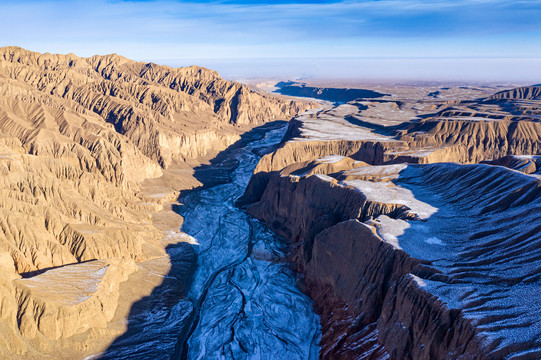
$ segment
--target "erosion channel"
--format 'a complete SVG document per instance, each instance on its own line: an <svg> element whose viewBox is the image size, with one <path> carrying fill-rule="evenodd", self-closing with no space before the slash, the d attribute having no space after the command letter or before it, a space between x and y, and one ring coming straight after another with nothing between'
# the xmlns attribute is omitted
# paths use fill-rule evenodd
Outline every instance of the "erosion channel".
<svg viewBox="0 0 541 360"><path fill-rule="evenodd" d="M288 251L287 244L273 233L262 223L235 206L235 200L242 195L259 158L280 142L287 128L286 122L277 122L252 131L218 158L212 165L195 171L205 186L182 195L181 213L185 219L182 230L196 239L197 267L187 295L195 306L185 336L181 336L181 343L178 350L182 359L234 358L313 359L318 358L320 330L319 317L314 313L312 301L296 287L294 274L284 259Z"/></svg>

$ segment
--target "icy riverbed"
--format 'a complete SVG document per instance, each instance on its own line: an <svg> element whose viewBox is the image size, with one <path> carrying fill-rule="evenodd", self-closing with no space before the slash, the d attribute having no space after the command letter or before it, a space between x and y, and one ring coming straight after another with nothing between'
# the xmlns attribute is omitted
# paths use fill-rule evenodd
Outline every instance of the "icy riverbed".
<svg viewBox="0 0 541 360"><path fill-rule="evenodd" d="M231 182L188 193L182 200L184 205L181 212L185 219L182 230L195 238L199 245L195 246L198 257L197 269L188 296L194 303L192 325L182 351L182 358L193 359L313 359L318 358L320 331L319 318L314 312L311 300L296 288L294 273L281 261L287 250L286 245L262 224L234 205L235 200L242 194L260 157L261 150L279 142L286 131L286 126L268 131L264 137L250 142L246 146L235 149L231 154L238 164L231 174Z"/></svg>

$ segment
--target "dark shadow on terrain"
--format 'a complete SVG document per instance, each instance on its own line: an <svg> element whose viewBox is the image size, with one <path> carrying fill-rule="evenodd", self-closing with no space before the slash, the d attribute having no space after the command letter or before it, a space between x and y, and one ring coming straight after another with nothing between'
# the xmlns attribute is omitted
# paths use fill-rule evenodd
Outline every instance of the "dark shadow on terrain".
<svg viewBox="0 0 541 360"><path fill-rule="evenodd" d="M396 130L400 128L401 124L390 126L385 126L361 120L356 117L352 115L347 115L343 118L353 125L361 127L367 128L380 135L391 136L396 135Z"/></svg>
<svg viewBox="0 0 541 360"><path fill-rule="evenodd" d="M86 263L92 261L100 261L97 259L95 260L87 260L79 262L61 265L62 266L56 266L44 268L37 270L27 272L19 273L19 276L20 274L22 278L29 278L42 274L51 270L62 268L67 266L71 266Z"/></svg>
<svg viewBox="0 0 541 360"><path fill-rule="evenodd" d="M371 90L364 89L346 88L316 87L308 86L303 83L298 83L289 81L287 82L278 82L275 86L279 88L276 92L283 95L313 98L328 101L335 103L344 103L358 99L369 99L382 97L388 95Z"/></svg>
<svg viewBox="0 0 541 360"><path fill-rule="evenodd" d="M289 124L285 121L274 121L255 128L241 135L240 139L221 152L207 164L194 168L194 177L203 184L199 187L194 189L181 192L179 198L179 202L187 193L226 183L231 181L231 174L239 165L234 156L235 152L244 147L251 142L262 139L268 131L280 128ZM275 146L272 147L255 149L259 157L274 150ZM177 212L181 210L178 205L174 210Z"/></svg>
<svg viewBox="0 0 541 360"><path fill-rule="evenodd" d="M155 287L150 295L143 298L132 305L128 319L128 327L126 332L117 338L98 359L179 359L183 356L186 340L191 332L194 319L193 306L190 300L186 298L187 291L190 287L196 264L196 255L193 245L183 242L167 246L166 250L171 262L171 268L159 286ZM251 142L264 138L268 131L286 126L287 121L274 121L255 128L242 135L240 139L210 161L210 165L202 165L195 168L195 176L203 185L198 188L180 193L179 201L190 193L231 181L231 172L235 170L239 164L234 157L234 153ZM260 155L272 151L274 147L254 149ZM176 213L181 213L182 205L177 205L172 208Z"/></svg>
<svg viewBox="0 0 541 360"><path fill-rule="evenodd" d="M284 121L274 121L255 128L241 135L239 140L221 152L206 165L202 165L198 167L194 168L194 177L203 184L199 187L191 190L182 191L178 199L179 204L183 204L187 196L195 193L196 197L199 190L216 186L232 181L232 174L239 165L239 163L235 156L237 152L248 145L249 143L263 139L269 131L281 128L287 126L288 122ZM175 359L185 360L188 352L188 341L191 335L195 331L199 318L198 309L201 304L194 304L196 311L190 315L190 322L180 335L178 341L174 356ZM256 155L261 156L274 150L278 144L266 147L253 149L253 151ZM177 205L173 210L182 215L184 205Z"/></svg>
<svg viewBox="0 0 541 360"><path fill-rule="evenodd" d="M171 357L179 336L186 326L187 314L191 310L191 305L185 297L186 289L190 287L191 278L194 272L196 255L192 245L180 241L180 243L168 245L166 250L171 262L171 268L159 286L155 287L150 295L144 297L132 305L127 319L128 323L127 331L116 339L98 359L167 359Z"/></svg>

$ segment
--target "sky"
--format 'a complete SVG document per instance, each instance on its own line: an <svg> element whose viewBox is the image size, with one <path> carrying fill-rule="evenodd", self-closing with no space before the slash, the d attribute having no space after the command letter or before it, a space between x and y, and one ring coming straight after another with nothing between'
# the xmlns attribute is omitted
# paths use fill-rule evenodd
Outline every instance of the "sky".
<svg viewBox="0 0 541 360"><path fill-rule="evenodd" d="M79 56L114 53L136 60L176 66L199 65L212 68L229 78L240 77L315 77L326 78L511 81L541 84L541 0L385 0L333 1L167 0L99 0L95 1L27 0L10 1L0 0L0 46L15 45L34 51L57 53L74 53Z"/></svg>

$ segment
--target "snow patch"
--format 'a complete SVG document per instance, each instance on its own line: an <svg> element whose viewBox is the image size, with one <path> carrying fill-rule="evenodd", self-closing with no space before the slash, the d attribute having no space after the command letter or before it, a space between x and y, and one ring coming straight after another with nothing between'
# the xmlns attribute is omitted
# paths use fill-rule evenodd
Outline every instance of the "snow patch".
<svg viewBox="0 0 541 360"><path fill-rule="evenodd" d="M425 238L425 242L429 244L444 245L445 245L442 240L436 237L430 237L426 239Z"/></svg>
<svg viewBox="0 0 541 360"><path fill-rule="evenodd" d="M340 161L346 158L346 157L338 155L330 155L316 160L317 162L322 163L335 163Z"/></svg>
<svg viewBox="0 0 541 360"><path fill-rule="evenodd" d="M427 282L423 279L415 275L411 274L409 274L413 280L417 283L418 286L425 288L427 286Z"/></svg>

